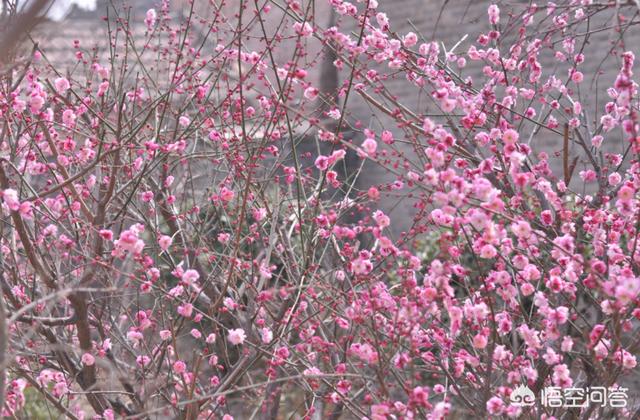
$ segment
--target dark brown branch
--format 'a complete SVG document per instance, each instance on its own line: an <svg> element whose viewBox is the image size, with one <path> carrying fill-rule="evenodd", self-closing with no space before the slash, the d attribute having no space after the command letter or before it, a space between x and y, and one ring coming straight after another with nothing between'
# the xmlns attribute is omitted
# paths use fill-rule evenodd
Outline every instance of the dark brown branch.
<svg viewBox="0 0 640 420"><path fill-rule="evenodd" d="M564 127L563 138L563 164L564 182L568 185L570 180L569 167L569 156L568 158L569 150L569 125L565 123Z"/></svg>
<svg viewBox="0 0 640 420"><path fill-rule="evenodd" d="M36 0L32 6L25 12L15 15L5 28L0 44L0 64L5 64L11 60L14 50L17 45L23 38L37 23L39 17L51 2L51 0Z"/></svg>
<svg viewBox="0 0 640 420"><path fill-rule="evenodd" d="M4 386L6 379L6 364L7 362L6 357L8 345L6 314L3 294L0 294L0 410L4 407L5 399ZM0 276L4 275L0 270Z"/></svg>
<svg viewBox="0 0 640 420"><path fill-rule="evenodd" d="M17 321L24 323L39 323L43 325L50 326L62 326L69 325L73 324L76 320L75 316L63 317L58 318L48 317L41 317L25 315L18 317Z"/></svg>

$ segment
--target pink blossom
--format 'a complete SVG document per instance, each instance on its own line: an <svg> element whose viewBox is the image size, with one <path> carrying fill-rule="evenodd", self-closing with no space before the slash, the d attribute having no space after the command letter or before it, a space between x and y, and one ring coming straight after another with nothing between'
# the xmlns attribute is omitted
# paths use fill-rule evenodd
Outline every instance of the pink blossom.
<svg viewBox="0 0 640 420"><path fill-rule="evenodd" d="M608 183L613 186L617 185L621 182L622 178L620 174L616 172L611 174L608 177Z"/></svg>
<svg viewBox="0 0 640 420"><path fill-rule="evenodd" d="M148 9L146 13L145 19L145 23L148 29L151 30L155 24L157 16L155 9Z"/></svg>
<svg viewBox="0 0 640 420"><path fill-rule="evenodd" d="M235 194L233 190L231 190L226 187L222 187L219 194L221 199L226 202L230 202L234 198Z"/></svg>
<svg viewBox="0 0 640 420"><path fill-rule="evenodd" d="M45 97L39 92L35 91L30 95L29 100L29 108L32 113L37 113L42 110L43 107L45 103Z"/></svg>
<svg viewBox="0 0 640 420"><path fill-rule="evenodd" d="M306 88L304 92L304 97L309 100L315 100L319 94L319 90L317 88L310 86Z"/></svg>
<svg viewBox="0 0 640 420"><path fill-rule="evenodd" d="M524 221L519 221L511 225L511 229L514 234L515 235L519 238L524 239L526 239L530 237L532 233L532 231L531 227L528 222Z"/></svg>
<svg viewBox="0 0 640 420"><path fill-rule="evenodd" d="M180 360L177 361L173 363L173 368L174 372L178 374L184 374L182 373L186 372L186 363Z"/></svg>
<svg viewBox="0 0 640 420"><path fill-rule="evenodd" d="M193 312L193 305L190 303L184 303L186 304L179 305L177 309L178 314L186 318L190 318L192 316Z"/></svg>
<svg viewBox="0 0 640 420"><path fill-rule="evenodd" d="M410 398L410 402L418 406L426 408L430 408L431 404L429 402L429 391L427 387L418 386L412 389Z"/></svg>
<svg viewBox="0 0 640 420"><path fill-rule="evenodd" d="M329 156L329 160L330 164L333 164L338 161L343 159L346 155L346 154L345 150L339 149L340 150L336 150Z"/></svg>
<svg viewBox="0 0 640 420"><path fill-rule="evenodd" d="M592 182L596 181L597 177L597 175L595 171L591 170L587 170L585 171L580 171L579 174L582 179L586 182Z"/></svg>
<svg viewBox="0 0 640 420"><path fill-rule="evenodd" d="M554 367L552 377L554 385L565 388L568 387L572 387L573 381L570 376L570 372L565 364L559 364Z"/></svg>
<svg viewBox="0 0 640 420"><path fill-rule="evenodd" d="M335 120L339 120L341 117L341 113L339 109L335 108L334 108L329 111L328 112L328 116L333 119Z"/></svg>
<svg viewBox="0 0 640 420"><path fill-rule="evenodd" d="M320 156L316 158L315 163L315 167L322 171L324 171L328 169L329 165L329 159L325 156Z"/></svg>
<svg viewBox="0 0 640 420"><path fill-rule="evenodd" d="M112 231L107 229L101 229L99 232L99 235L105 240L110 241L113 239L113 235L114 236Z"/></svg>
<svg viewBox="0 0 640 420"><path fill-rule="evenodd" d="M198 272L196 270L192 269L188 269L182 274L181 279L181 280L187 284L191 284L198 281L198 280L200 276Z"/></svg>
<svg viewBox="0 0 640 420"><path fill-rule="evenodd" d="M505 144L509 145L513 145L514 144L518 141L519 137L519 135L516 131L512 129L508 129L503 133L502 138Z"/></svg>
<svg viewBox="0 0 640 420"><path fill-rule="evenodd" d="M18 192L12 189L5 189L2 193L2 197L4 202L11 211L18 211L20 208L20 202L18 198Z"/></svg>
<svg viewBox="0 0 640 420"><path fill-rule="evenodd" d="M384 13L378 13L376 16L376 20L378 24L380 27L380 29L384 31L389 29L389 21L387 15Z"/></svg>
<svg viewBox="0 0 640 420"><path fill-rule="evenodd" d="M635 368L637 365L636 357L627 351L623 349L615 352L613 357L616 362L622 365L624 369L630 370Z"/></svg>
<svg viewBox="0 0 640 420"><path fill-rule="evenodd" d="M95 360L94 356L89 353L84 353L81 358L82 362L85 366L90 366L94 365L95 361Z"/></svg>
<svg viewBox="0 0 640 420"><path fill-rule="evenodd" d="M114 255L119 256L123 256L125 252L129 252L137 255L141 253L145 245L143 240L139 239L138 235L142 232L142 227L138 225L134 225L121 233L119 239L115 240L114 243L115 246Z"/></svg>
<svg viewBox="0 0 640 420"><path fill-rule="evenodd" d="M106 67L98 65L97 70L99 76L102 80L106 80L109 79L110 74L110 70L109 67Z"/></svg>
<svg viewBox="0 0 640 420"><path fill-rule="evenodd" d="M366 138L362 145L362 148L367 155L371 156L375 154L377 148L377 144L375 140L371 138Z"/></svg>
<svg viewBox="0 0 640 420"><path fill-rule="evenodd" d="M564 352L569 352L572 350L573 346L573 340L571 337L565 336L562 341L561 346L561 350Z"/></svg>
<svg viewBox="0 0 640 420"><path fill-rule="evenodd" d="M489 259L493 258L497 255L497 251L494 246L490 245L491 244L486 244L481 248L480 253L480 257L482 258Z"/></svg>
<svg viewBox="0 0 640 420"><path fill-rule="evenodd" d="M502 399L498 397L494 396L487 401L486 406L487 412L492 415L500 415L502 412L504 408L504 403Z"/></svg>
<svg viewBox="0 0 640 420"><path fill-rule="evenodd" d="M572 81L577 84L581 83L584 79L584 74L578 71L576 71L572 73L571 78Z"/></svg>
<svg viewBox="0 0 640 420"><path fill-rule="evenodd" d="M556 364L560 362L561 360L560 356L555 352L552 348L548 347L544 356L543 357L545 361L545 363L551 366Z"/></svg>
<svg viewBox="0 0 640 420"><path fill-rule="evenodd" d="M268 328L264 328L260 331L261 335L261 338L262 342L266 344L270 343L273 339L273 332Z"/></svg>
<svg viewBox="0 0 640 420"><path fill-rule="evenodd" d="M135 345L141 341L144 337L144 336L141 332L136 329L133 328L128 331L126 335L127 339Z"/></svg>
<svg viewBox="0 0 640 420"><path fill-rule="evenodd" d="M394 139L392 131L384 130L381 135L381 139L385 144L389 144L389 145L394 143Z"/></svg>
<svg viewBox="0 0 640 420"><path fill-rule="evenodd" d="M297 34L304 37L308 37L313 34L313 29L311 25L307 22L301 23L297 22L295 23L294 23L293 27Z"/></svg>
<svg viewBox="0 0 640 420"><path fill-rule="evenodd" d="M617 196L619 200L624 201L629 201L633 199L635 194L635 191L630 187L626 185L625 185L618 190Z"/></svg>
<svg viewBox="0 0 640 420"><path fill-rule="evenodd" d="M146 191L142 193L141 196L142 201L147 202L148 202L152 201L154 197L154 193L151 191Z"/></svg>
<svg viewBox="0 0 640 420"><path fill-rule="evenodd" d="M592 145L597 148L601 147L603 140L603 136L599 135L595 135L597 136L593 136L591 140Z"/></svg>
<svg viewBox="0 0 640 420"><path fill-rule="evenodd" d="M473 339L473 346L478 349L484 349L487 345L488 341L486 335L482 334L477 334Z"/></svg>
<svg viewBox="0 0 640 420"><path fill-rule="evenodd" d="M165 235L161 235L159 239L158 238L158 243L162 251L167 251L171 245L173 240L170 236Z"/></svg>
<svg viewBox="0 0 640 420"><path fill-rule="evenodd" d="M238 304L230 297L226 297L223 299L223 303L224 305L227 309L232 310L236 309L238 306Z"/></svg>
<svg viewBox="0 0 640 420"><path fill-rule="evenodd" d="M239 345L243 344L246 338L246 335L244 330L240 328L236 329L232 329L228 331L228 340L231 344L235 345Z"/></svg>
<svg viewBox="0 0 640 420"><path fill-rule="evenodd" d="M409 32L404 36L403 41L403 46L406 48L410 48L417 44L418 38L416 34L412 32Z"/></svg>
<svg viewBox="0 0 640 420"><path fill-rule="evenodd" d="M191 122L190 118L186 116L180 116L179 119L179 125L183 127L188 127Z"/></svg>
<svg viewBox="0 0 640 420"><path fill-rule="evenodd" d="M387 420L390 413L390 408L385 404L376 404L371 406L371 419L374 420Z"/></svg>
<svg viewBox="0 0 640 420"><path fill-rule="evenodd" d="M63 123L66 127L71 128L75 126L76 119L77 117L73 110L69 109L66 109L63 113L62 117Z"/></svg>
<svg viewBox="0 0 640 420"><path fill-rule="evenodd" d="M378 353L370 344L366 343L353 343L350 347L350 352L356 355L361 359L369 364L376 364L378 361Z"/></svg>
<svg viewBox="0 0 640 420"><path fill-rule="evenodd" d="M259 222L263 220L264 220L267 215L267 210L263 207L259 208L256 208L252 209L252 214L255 220Z"/></svg>
<svg viewBox="0 0 640 420"><path fill-rule="evenodd" d="M381 229L388 227L391 223L390 218L381 211L379 210L378 210L374 212L373 217L377 224Z"/></svg>
<svg viewBox="0 0 640 420"><path fill-rule="evenodd" d="M370 260L370 254L366 251L362 251L358 256L358 257L351 262L351 269L354 274L359 275L365 275L370 273L373 268L373 265Z"/></svg>
<svg viewBox="0 0 640 420"><path fill-rule="evenodd" d="M431 212L431 217L434 223L445 226L451 226L453 223L453 217L450 215L445 213L440 209L436 209Z"/></svg>
<svg viewBox="0 0 640 420"><path fill-rule="evenodd" d="M640 291L640 278L630 274L631 275L625 276L620 276L618 283L615 289L615 296L618 301L623 305L627 305L637 298Z"/></svg>
<svg viewBox="0 0 640 420"><path fill-rule="evenodd" d="M57 78L54 82L54 86L55 86L57 92L62 95L66 93L66 91L70 88L70 84L68 80L63 77L59 77L61 78Z"/></svg>
<svg viewBox="0 0 640 420"><path fill-rule="evenodd" d="M99 97L103 97L106 93L108 90L110 85L108 81L103 81L98 85L97 96Z"/></svg>
<svg viewBox="0 0 640 420"><path fill-rule="evenodd" d="M66 382L64 381L59 381L54 385L52 393L55 396L59 398L68 393L68 386Z"/></svg>
<svg viewBox="0 0 640 420"><path fill-rule="evenodd" d="M492 25L497 25L495 24L499 23L500 17L500 10L497 5L493 4L489 6L488 10L489 20Z"/></svg>

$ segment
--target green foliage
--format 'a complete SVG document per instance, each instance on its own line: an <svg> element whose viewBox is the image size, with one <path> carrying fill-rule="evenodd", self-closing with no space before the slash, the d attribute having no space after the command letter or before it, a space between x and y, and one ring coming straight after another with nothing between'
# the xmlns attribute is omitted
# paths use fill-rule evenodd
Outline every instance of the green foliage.
<svg viewBox="0 0 640 420"><path fill-rule="evenodd" d="M47 420L57 418L55 413L58 412L50 409L50 405L38 390L32 387L27 387L24 392L25 398L25 405L16 415L17 418L28 420Z"/></svg>

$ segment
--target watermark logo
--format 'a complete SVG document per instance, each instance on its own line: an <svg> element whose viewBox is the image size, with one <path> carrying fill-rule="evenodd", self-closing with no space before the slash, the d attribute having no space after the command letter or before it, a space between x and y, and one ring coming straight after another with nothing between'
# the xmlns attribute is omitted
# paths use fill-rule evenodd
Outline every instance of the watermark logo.
<svg viewBox="0 0 640 420"><path fill-rule="evenodd" d="M520 385L511 393L510 398L511 404L515 406L531 406L535 404L536 398L532 390L528 387L524 385Z"/></svg>
<svg viewBox="0 0 640 420"><path fill-rule="evenodd" d="M577 408L587 407L592 404L596 404L602 407L621 408L626 408L628 401L627 388L585 387L586 388L574 387L565 388L555 387L546 387L541 391L540 398L540 404L544 407L555 408L562 407ZM512 405L521 407L532 406L536 403L536 397L533 391L528 387L524 385L520 385L510 394L510 401Z"/></svg>

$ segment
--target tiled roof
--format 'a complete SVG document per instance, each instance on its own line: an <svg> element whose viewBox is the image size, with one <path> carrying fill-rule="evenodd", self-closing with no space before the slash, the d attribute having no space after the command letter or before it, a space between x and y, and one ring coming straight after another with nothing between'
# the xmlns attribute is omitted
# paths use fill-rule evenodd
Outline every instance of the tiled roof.
<svg viewBox="0 0 640 420"><path fill-rule="evenodd" d="M484 0L380 0L380 8L388 14L392 30L399 35L412 31L419 33L426 40L439 39L446 48L451 48L468 33L470 37L460 44L457 51L466 51L475 36L490 29L487 17L487 7L491 2ZM590 23L589 30L595 32L585 40L584 53L587 58L580 68L585 75L595 75L594 80L586 79L580 88L586 110L592 115L597 106L600 110L606 101L606 90L612 83L619 69L619 58L610 54L615 45L618 35L611 30L613 13L599 13ZM40 27L35 35L47 57L58 70L73 71L82 65L69 59L67 50L78 39L82 48L90 49L95 45L103 52L107 50L106 25L97 18L104 13L100 11L93 14L77 14L65 22L52 22ZM419 114L433 112L428 90L421 91L403 77L391 77L385 84L391 94L395 95L406 107ZM391 121L356 95L350 95L348 108L350 120L358 119L380 130L380 125L402 134ZM541 129L530 141L535 151L546 151L552 155L562 149L562 138L557 134ZM143 42L144 30L141 24L145 10L155 3L147 1L136 1L135 6L136 24L133 31L137 42ZM567 78L567 69L557 65L550 53L542 53L540 62L549 66L543 74L542 81L552 74L560 78ZM378 167L369 166L363 180L364 185L390 181L394 178ZM626 48L634 51L640 58L640 30L637 25L625 29ZM528 5L528 0L497 1L502 11L503 21L512 13L518 13ZM328 1L316 1L314 19L320 27L327 27L329 12ZM463 77L470 76L475 80L482 80L482 64L470 63L462 72ZM260 51L264 48L260 33L252 33L246 42L246 49ZM281 15L275 8L267 17L266 25L272 32ZM607 138L605 149L619 152L623 146L613 135ZM227 1L225 10L232 26L237 2ZM321 48L318 44L310 43L308 47L308 57L316 57ZM280 64L289 60L291 51L284 49L275 58ZM315 84L319 84L320 75L316 66L307 79ZM551 165L556 173L561 173L562 160L558 157L552 159ZM172 1L176 13L181 11L183 6L180 1ZM573 145L570 154L580 156L580 150ZM344 27L353 30L357 28L348 26L352 20L345 18ZM572 186L580 186L580 179L574 175ZM372 65L379 70L388 73L389 68ZM410 206L404 206L403 211L411 214ZM584 24L577 32L587 32ZM347 76L346 70L339 76L344 80ZM575 173L585 166L579 163ZM199 9L199 13L207 13L206 9ZM582 48L579 41L577 48Z"/></svg>

